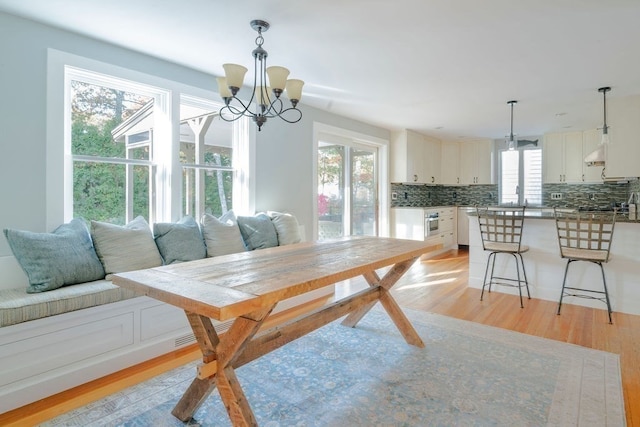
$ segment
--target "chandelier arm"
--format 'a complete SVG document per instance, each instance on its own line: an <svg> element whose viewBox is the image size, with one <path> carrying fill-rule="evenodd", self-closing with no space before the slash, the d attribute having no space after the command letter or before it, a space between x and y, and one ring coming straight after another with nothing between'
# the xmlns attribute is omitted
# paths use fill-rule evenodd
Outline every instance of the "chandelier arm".
<svg viewBox="0 0 640 427"><path fill-rule="evenodd" d="M300 121L302 117L302 111L294 107L290 107L281 111L276 117L278 117L284 121L291 124L296 123ZM298 115L297 119L287 119L284 115L291 111L295 111Z"/></svg>

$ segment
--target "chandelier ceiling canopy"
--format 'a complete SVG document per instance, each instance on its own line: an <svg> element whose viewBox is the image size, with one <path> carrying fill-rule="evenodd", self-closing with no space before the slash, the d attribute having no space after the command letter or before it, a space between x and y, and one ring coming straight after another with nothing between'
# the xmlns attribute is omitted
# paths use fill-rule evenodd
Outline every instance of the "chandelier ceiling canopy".
<svg viewBox="0 0 640 427"><path fill-rule="evenodd" d="M279 66L267 66L268 53L263 47L264 39L262 33L269 29L270 24L263 20L252 20L249 25L259 34L255 40L256 46L252 53L254 60L254 69L253 90L248 101L244 102L236 96L242 88L247 68L237 64L223 64L225 76L217 78L219 92L226 105L220 110L220 117L226 121L234 121L242 117L251 117L257 125L259 131L269 118L278 117L288 123L295 123L301 120L302 112L296 107L302 95L303 80L288 79L289 69ZM281 95L285 92L292 106L286 108Z"/></svg>

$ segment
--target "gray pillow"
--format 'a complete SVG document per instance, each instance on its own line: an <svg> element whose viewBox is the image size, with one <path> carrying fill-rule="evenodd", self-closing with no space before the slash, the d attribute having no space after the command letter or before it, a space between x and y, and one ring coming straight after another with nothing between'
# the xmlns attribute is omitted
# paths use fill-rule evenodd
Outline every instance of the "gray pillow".
<svg viewBox="0 0 640 427"><path fill-rule="evenodd" d="M211 257L242 252L246 251L246 249L233 211L229 211L219 219L209 214L204 214L201 221L202 231L206 244L207 256Z"/></svg>
<svg viewBox="0 0 640 427"><path fill-rule="evenodd" d="M71 222L61 225L51 233L36 233L28 231L5 229L4 234L15 257L28 277L29 282L28 293L34 293L52 290L68 285L104 279L105 272L95 252L89 232L83 220L74 218Z"/></svg>
<svg viewBox="0 0 640 427"><path fill-rule="evenodd" d="M281 246L301 242L301 237L298 223L296 217L288 213L284 213L269 211L268 213L276 230L279 245Z"/></svg>
<svg viewBox="0 0 640 427"><path fill-rule="evenodd" d="M278 239L275 228L270 218L263 212L252 217L240 216L237 219L242 237L249 251L250 250L260 249L278 246Z"/></svg>
<svg viewBox="0 0 640 427"><path fill-rule="evenodd" d="M205 244L198 224L191 216L186 216L176 223L154 223L153 228L155 241L165 264L171 264L175 262L185 262L205 258L207 254Z"/></svg>
<svg viewBox="0 0 640 427"><path fill-rule="evenodd" d="M97 221L91 221L91 234L97 254L105 269L107 280L111 280L111 274L154 267L162 265L162 259L154 240L149 225L142 216L138 216L125 226L121 226Z"/></svg>

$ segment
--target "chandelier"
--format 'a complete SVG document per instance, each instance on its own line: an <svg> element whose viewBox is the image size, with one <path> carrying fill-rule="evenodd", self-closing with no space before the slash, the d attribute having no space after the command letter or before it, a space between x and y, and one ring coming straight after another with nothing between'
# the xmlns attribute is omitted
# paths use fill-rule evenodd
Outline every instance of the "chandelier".
<svg viewBox="0 0 640 427"><path fill-rule="evenodd" d="M259 131L269 118L278 117L288 123L295 123L301 120L302 112L296 108L302 94L303 80L287 79L290 71L284 67L276 66L267 67L266 62L268 52L262 47L264 40L262 33L269 29L270 24L263 20L251 20L250 25L259 34L255 41L257 47L252 52L254 59L254 74L253 91L248 102L244 102L236 96L242 87L247 68L241 65L233 64L223 64L225 76L217 78L219 92L226 105L220 109L220 117L226 121L235 121L242 117L251 117L257 125ZM286 89L287 96L292 106L286 109L281 96Z"/></svg>
<svg viewBox="0 0 640 427"><path fill-rule="evenodd" d="M508 150L514 150L517 144L517 139L513 133L513 110L514 104L518 102L516 100L513 100L506 102L511 105L511 118L510 133L507 137L506 142Z"/></svg>

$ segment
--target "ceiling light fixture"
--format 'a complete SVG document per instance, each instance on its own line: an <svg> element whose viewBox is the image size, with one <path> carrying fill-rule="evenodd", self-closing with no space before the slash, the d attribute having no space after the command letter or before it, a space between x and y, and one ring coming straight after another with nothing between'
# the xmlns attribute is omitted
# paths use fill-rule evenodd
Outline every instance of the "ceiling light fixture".
<svg viewBox="0 0 640 427"><path fill-rule="evenodd" d="M253 29L259 33L255 41L257 47L252 52L254 59L254 74L253 91L249 100L246 104L236 96L243 84L245 74L248 70L245 66L234 64L223 64L226 76L217 78L219 92L226 105L220 109L220 117L226 121L234 121L242 117L250 117L256 122L259 132L268 118L278 117L288 123L295 123L301 120L302 112L296 108L302 94L303 80L287 79L290 70L279 66L266 67L267 52L262 46L264 42L262 34L269 29L270 24L263 20L253 20L249 23ZM281 97L285 90L292 106L286 109ZM255 101L255 111L251 110L251 104Z"/></svg>
<svg viewBox="0 0 640 427"><path fill-rule="evenodd" d="M511 110L510 133L508 136L506 140L507 148L511 151L515 149L517 144L517 139L514 134L513 131L513 110L514 104L515 104L519 101L513 100L506 102L511 105Z"/></svg>
<svg viewBox="0 0 640 427"><path fill-rule="evenodd" d="M611 90L611 87L602 87L597 90L603 94L603 123L601 141L597 148L585 157L584 162L589 166L606 166L607 148L610 143L609 130L606 119L606 93ZM604 178L604 168L602 173Z"/></svg>
<svg viewBox="0 0 640 427"><path fill-rule="evenodd" d="M610 138L608 132L608 126L606 120L607 117L606 112L606 93L612 89L609 87L602 87L597 90L603 94L603 124L602 133L601 144L610 144Z"/></svg>

